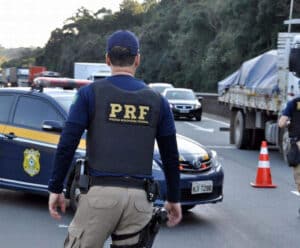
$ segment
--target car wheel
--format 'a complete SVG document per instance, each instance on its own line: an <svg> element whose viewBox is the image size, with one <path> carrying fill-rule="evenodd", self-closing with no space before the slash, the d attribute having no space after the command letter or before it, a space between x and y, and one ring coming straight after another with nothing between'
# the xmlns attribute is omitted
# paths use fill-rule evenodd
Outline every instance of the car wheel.
<svg viewBox="0 0 300 248"><path fill-rule="evenodd" d="M201 121L202 117L202 114L199 114L195 115L196 122L197 121Z"/></svg>
<svg viewBox="0 0 300 248"><path fill-rule="evenodd" d="M76 211L76 209L77 209L80 196L81 192L80 194L80 189L78 188L77 183L75 179L75 176L72 181L71 187L70 190L70 205L73 210Z"/></svg>
<svg viewBox="0 0 300 248"><path fill-rule="evenodd" d="M194 205L182 205L181 208L182 208L182 212L185 213L187 212L194 207L196 206Z"/></svg>

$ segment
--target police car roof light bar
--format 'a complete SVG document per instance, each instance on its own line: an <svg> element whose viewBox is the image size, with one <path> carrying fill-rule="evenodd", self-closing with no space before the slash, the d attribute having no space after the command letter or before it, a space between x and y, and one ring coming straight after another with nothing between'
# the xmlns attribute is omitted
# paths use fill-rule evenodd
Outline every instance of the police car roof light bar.
<svg viewBox="0 0 300 248"><path fill-rule="evenodd" d="M33 88L31 89L36 89L42 92L44 87L49 88L57 88L70 89L77 89L84 86L89 84L93 81L89 80L79 79L66 78L48 77L47 77L39 77L35 78L33 83L31 87Z"/></svg>

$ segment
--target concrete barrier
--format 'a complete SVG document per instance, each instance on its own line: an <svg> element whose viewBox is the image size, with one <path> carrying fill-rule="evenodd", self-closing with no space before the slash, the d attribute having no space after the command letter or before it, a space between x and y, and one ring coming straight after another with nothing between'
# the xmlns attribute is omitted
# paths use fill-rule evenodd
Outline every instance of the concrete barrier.
<svg viewBox="0 0 300 248"><path fill-rule="evenodd" d="M230 116L230 112L229 107L224 104L219 103L218 100L218 94L214 93L208 93L196 92L196 94L197 98L201 101L203 110L203 112L221 116L227 118L231 117Z"/></svg>

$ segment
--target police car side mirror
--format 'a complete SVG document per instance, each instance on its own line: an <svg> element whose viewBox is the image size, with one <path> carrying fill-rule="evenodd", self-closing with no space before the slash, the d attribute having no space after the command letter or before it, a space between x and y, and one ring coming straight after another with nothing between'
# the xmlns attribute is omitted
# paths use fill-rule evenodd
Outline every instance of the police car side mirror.
<svg viewBox="0 0 300 248"><path fill-rule="evenodd" d="M46 131L59 132L61 132L64 126L64 124L62 122L58 121L48 120L44 120L46 121L43 121L42 125L42 129Z"/></svg>

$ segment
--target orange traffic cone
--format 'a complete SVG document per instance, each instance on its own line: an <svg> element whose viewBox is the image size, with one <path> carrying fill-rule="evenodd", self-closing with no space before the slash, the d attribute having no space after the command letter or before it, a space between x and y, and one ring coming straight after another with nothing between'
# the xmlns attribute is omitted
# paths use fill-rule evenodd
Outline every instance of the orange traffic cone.
<svg viewBox="0 0 300 248"><path fill-rule="evenodd" d="M272 179L271 174L269 159L267 144L267 142L266 141L262 141L261 147L258 164L257 174L255 183L251 182L251 186L255 187L264 188L273 188L278 187L272 183Z"/></svg>

